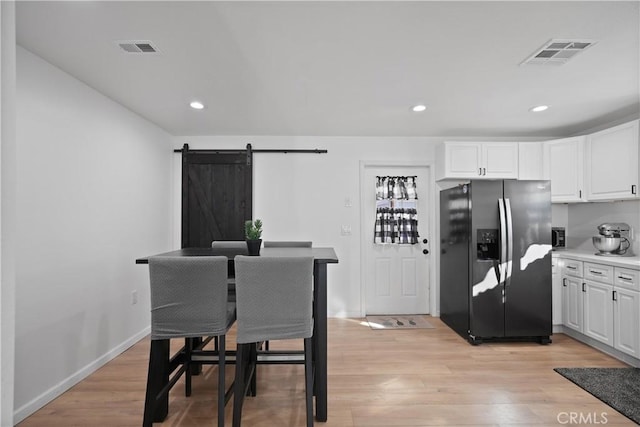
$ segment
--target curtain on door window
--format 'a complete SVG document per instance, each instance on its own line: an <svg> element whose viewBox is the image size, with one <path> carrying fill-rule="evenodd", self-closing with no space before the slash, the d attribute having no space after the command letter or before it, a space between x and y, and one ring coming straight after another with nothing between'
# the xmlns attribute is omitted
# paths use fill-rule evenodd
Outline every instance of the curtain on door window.
<svg viewBox="0 0 640 427"><path fill-rule="evenodd" d="M376 180L376 218L374 236L374 243L381 244L418 244L417 213L416 209L417 204L416 177L378 176Z"/></svg>

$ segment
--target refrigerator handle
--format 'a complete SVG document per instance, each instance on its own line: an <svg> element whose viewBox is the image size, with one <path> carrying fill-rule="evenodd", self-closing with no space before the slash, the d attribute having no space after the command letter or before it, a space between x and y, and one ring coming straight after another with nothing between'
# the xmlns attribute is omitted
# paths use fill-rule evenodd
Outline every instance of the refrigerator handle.
<svg viewBox="0 0 640 427"><path fill-rule="evenodd" d="M507 198L504 199L506 215L507 235L507 250L506 267L505 284L506 286L510 285L511 277L512 273L513 259L513 232L512 213L511 211L510 200Z"/></svg>
<svg viewBox="0 0 640 427"><path fill-rule="evenodd" d="M502 284L504 280L503 277L503 273L506 267L507 249L507 234L506 217L504 201L501 197L498 200L499 211L500 227L500 254L499 265L500 277L498 278L499 284Z"/></svg>

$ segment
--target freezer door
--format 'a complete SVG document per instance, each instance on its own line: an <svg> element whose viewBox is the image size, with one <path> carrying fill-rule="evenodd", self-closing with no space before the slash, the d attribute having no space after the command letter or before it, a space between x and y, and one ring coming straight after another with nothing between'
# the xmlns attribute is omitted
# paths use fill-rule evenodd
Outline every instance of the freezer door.
<svg viewBox="0 0 640 427"><path fill-rule="evenodd" d="M505 337L523 337L548 336L552 334L551 269L551 201L549 181L504 181L504 197L507 204L507 217L510 217L511 229L507 231L509 235L508 244L509 259L505 283Z"/></svg>
<svg viewBox="0 0 640 427"><path fill-rule="evenodd" d="M471 275L471 281L469 289L470 297L470 335L479 338L486 338L503 337L505 324L503 300L503 286L500 282L498 271L500 260L484 256L481 250L482 244L481 239L485 238L490 241L494 232L499 239L498 244L499 248L504 243L501 239L499 201L503 194L502 181L474 181L470 184L471 202L471 243L470 247ZM498 258L503 251L498 249Z"/></svg>
<svg viewBox="0 0 640 427"><path fill-rule="evenodd" d="M461 186L441 191L440 196L440 308L441 320L462 336L467 337L469 329L469 299L468 295L469 273L469 244L470 226L468 186Z"/></svg>

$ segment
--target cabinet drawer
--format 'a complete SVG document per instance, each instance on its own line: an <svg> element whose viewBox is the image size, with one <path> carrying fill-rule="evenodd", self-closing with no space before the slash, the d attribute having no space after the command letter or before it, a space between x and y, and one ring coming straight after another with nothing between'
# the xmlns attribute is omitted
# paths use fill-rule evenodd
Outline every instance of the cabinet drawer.
<svg viewBox="0 0 640 427"><path fill-rule="evenodd" d="M584 278L587 279L603 283L612 284L614 283L614 267L609 265L598 264L588 263L584 263Z"/></svg>
<svg viewBox="0 0 640 427"><path fill-rule="evenodd" d="M638 291L640 291L640 271L619 267L615 267L614 280L615 278L615 285L621 287Z"/></svg>
<svg viewBox="0 0 640 427"><path fill-rule="evenodd" d="M563 273L570 276L579 277L583 277L583 262L567 259L563 259Z"/></svg>

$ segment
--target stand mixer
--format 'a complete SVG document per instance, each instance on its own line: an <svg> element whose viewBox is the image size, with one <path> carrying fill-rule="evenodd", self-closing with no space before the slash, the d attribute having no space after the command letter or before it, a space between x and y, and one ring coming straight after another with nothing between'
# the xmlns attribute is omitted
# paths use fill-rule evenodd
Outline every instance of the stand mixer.
<svg viewBox="0 0 640 427"><path fill-rule="evenodd" d="M630 232L630 226L625 223L603 223L597 227L600 235L592 237L592 241L595 248L599 251L596 255L605 256L621 256L625 254L631 245L629 240Z"/></svg>

